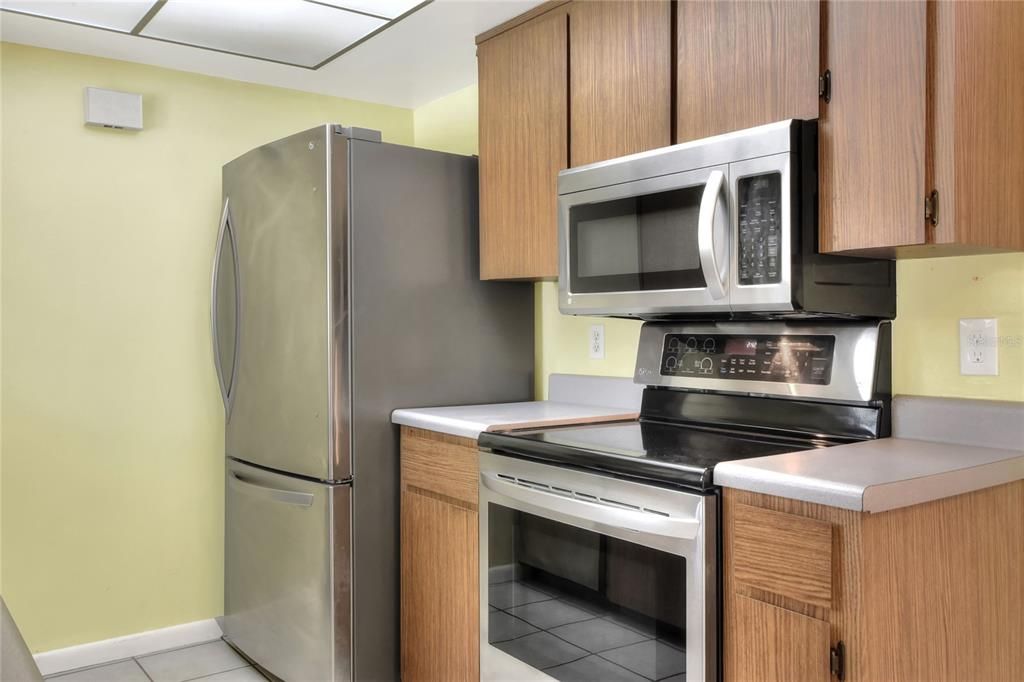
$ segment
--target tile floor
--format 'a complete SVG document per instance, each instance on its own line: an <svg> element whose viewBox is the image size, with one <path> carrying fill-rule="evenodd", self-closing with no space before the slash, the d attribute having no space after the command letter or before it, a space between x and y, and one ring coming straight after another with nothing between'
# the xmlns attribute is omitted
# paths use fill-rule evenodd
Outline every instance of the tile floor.
<svg viewBox="0 0 1024 682"><path fill-rule="evenodd" d="M197 680L205 682L265 682L266 678L223 641L216 640L210 642L146 655L120 661L58 674L44 678L58 682L183 682Z"/></svg>
<svg viewBox="0 0 1024 682"><path fill-rule="evenodd" d="M606 611L599 606L568 596L548 586L511 581L489 585L488 640L498 648L559 680L566 682L685 682L685 653L680 642L657 637L650 623Z"/></svg>

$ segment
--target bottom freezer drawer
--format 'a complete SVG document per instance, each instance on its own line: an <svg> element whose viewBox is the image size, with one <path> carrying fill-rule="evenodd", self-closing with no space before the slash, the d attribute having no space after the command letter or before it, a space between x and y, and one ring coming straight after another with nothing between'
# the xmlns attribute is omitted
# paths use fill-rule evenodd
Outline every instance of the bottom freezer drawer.
<svg viewBox="0 0 1024 682"><path fill-rule="evenodd" d="M339 681L351 679L350 506L352 489L347 485L329 485L274 473L228 458L226 476L225 543L225 638L266 670L287 681Z"/></svg>

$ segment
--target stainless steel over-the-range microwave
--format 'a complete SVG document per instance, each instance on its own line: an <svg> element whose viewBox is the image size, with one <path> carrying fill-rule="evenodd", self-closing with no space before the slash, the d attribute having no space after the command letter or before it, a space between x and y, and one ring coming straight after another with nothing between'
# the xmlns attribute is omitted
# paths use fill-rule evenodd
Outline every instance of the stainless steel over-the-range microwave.
<svg viewBox="0 0 1024 682"><path fill-rule="evenodd" d="M817 122L789 120L566 170L559 173L559 272L560 306L562 313L659 319L675 317L816 317L895 318L895 269L893 261L822 254L818 252Z"/></svg>

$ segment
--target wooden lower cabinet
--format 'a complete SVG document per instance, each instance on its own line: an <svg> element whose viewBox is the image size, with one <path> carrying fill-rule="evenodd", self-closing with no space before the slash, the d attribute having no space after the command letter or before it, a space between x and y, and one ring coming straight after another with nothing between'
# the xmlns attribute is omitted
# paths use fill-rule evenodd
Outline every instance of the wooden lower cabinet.
<svg viewBox="0 0 1024 682"><path fill-rule="evenodd" d="M734 659L733 679L763 682L792 682L800 680L827 682L831 676L828 657L821 654L829 649L830 637L829 623L740 595L734 595L732 629L749 633L742 643L743 655Z"/></svg>
<svg viewBox="0 0 1024 682"><path fill-rule="evenodd" d="M725 682L829 680L833 650L842 641L844 679L848 682L995 682L1021 680L1024 665L1024 480L941 500L870 514L730 489L724 490L724 654L723 669Z"/></svg>
<svg viewBox="0 0 1024 682"><path fill-rule="evenodd" d="M401 673L403 682L477 682L479 678L479 606L478 515L476 485L478 477L477 448L475 441L403 426L401 437L402 468L401 515Z"/></svg>

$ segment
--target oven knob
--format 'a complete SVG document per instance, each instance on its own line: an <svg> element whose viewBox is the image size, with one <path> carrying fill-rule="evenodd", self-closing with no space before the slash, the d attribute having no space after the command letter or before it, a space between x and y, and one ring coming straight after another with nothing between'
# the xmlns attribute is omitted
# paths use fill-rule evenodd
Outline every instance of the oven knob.
<svg viewBox="0 0 1024 682"><path fill-rule="evenodd" d="M711 374L713 366L713 361L709 358L703 358L700 363L699 369L701 374Z"/></svg>
<svg viewBox="0 0 1024 682"><path fill-rule="evenodd" d="M714 338L706 338L703 343L703 348L704 352L709 353L714 353L716 344Z"/></svg>
<svg viewBox="0 0 1024 682"><path fill-rule="evenodd" d="M696 350L698 344L695 337L688 337L685 343L687 350L690 351Z"/></svg>
<svg viewBox="0 0 1024 682"><path fill-rule="evenodd" d="M669 370L675 369L678 363L677 357L673 356L667 356L665 359L665 368Z"/></svg>

